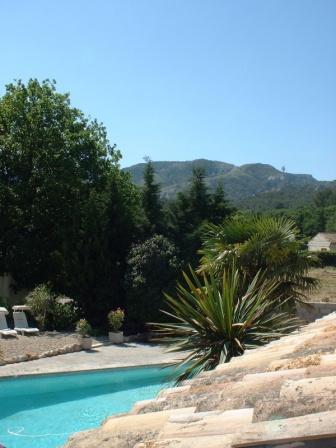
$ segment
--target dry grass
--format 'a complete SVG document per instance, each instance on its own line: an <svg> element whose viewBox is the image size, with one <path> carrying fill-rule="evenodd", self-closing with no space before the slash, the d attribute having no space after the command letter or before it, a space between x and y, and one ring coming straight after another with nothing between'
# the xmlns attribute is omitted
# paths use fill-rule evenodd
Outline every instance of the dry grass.
<svg viewBox="0 0 336 448"><path fill-rule="evenodd" d="M308 299L312 302L327 302L336 303L336 267L326 267L324 268L317 268L311 269L309 274L320 281L320 287L315 291L309 294Z"/></svg>

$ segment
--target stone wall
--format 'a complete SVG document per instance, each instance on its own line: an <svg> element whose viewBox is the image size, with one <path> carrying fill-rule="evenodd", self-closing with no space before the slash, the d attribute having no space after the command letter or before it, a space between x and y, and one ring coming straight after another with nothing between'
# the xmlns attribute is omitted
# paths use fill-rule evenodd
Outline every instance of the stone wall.
<svg viewBox="0 0 336 448"><path fill-rule="evenodd" d="M336 303L320 302L312 302L305 305L301 304L297 304L297 311L298 317L308 322L312 322L318 319L331 313L336 311Z"/></svg>
<svg viewBox="0 0 336 448"><path fill-rule="evenodd" d="M4 274L0 276L0 297L4 297L8 302L8 306L14 306L12 305L22 304L24 301L24 299L28 293L28 291L26 290L22 290L16 291L14 287L14 282L12 278L9 274Z"/></svg>

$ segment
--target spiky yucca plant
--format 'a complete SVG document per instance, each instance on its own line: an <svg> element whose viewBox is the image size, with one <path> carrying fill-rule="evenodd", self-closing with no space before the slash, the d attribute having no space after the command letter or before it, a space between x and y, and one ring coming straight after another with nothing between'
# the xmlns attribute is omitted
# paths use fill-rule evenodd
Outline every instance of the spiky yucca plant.
<svg viewBox="0 0 336 448"><path fill-rule="evenodd" d="M169 310L164 312L175 322L171 323L154 324L157 331L162 336L171 344L170 351L187 351L187 356L178 366L182 371L177 380L179 382L203 371L215 368L218 364L230 361L232 357L242 355L246 349L250 349L260 346L293 330L298 326L299 321L280 309L279 301L272 299L279 283L265 280L264 275L258 273L249 284L246 279L233 264L231 268L225 269L220 283L213 273L198 275L190 267L190 275L184 273L185 285L177 284L177 298L166 295L166 300Z"/></svg>

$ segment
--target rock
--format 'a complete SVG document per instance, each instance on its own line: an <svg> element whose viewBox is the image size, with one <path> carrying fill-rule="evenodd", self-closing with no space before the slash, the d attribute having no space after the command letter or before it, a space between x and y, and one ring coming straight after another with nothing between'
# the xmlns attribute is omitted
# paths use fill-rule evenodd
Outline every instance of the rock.
<svg viewBox="0 0 336 448"><path fill-rule="evenodd" d="M202 413L200 421L193 421L189 422L185 421L181 423L173 423L170 419L163 429L159 436L158 440L189 437L187 438L196 437L213 436L231 434L241 430L242 427L252 422L253 412L253 408L245 408L247 409L230 410L217 414Z"/></svg>

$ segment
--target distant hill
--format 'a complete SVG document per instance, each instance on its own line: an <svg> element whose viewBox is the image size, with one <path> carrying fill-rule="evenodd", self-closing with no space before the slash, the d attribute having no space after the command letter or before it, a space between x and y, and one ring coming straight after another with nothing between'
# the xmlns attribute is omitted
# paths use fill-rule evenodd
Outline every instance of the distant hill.
<svg viewBox="0 0 336 448"><path fill-rule="evenodd" d="M260 209L269 208L268 200L275 206L281 207L294 206L298 202L303 205L311 200L315 192L332 184L331 182L318 181L310 174L294 174L283 172L267 164L256 163L237 166L223 162L199 159L192 161L179 162L171 161L153 162L156 175L156 181L160 183L162 196L166 198L174 197L177 192L184 190L187 186L194 167L204 167L206 174L206 182L213 191L218 183L222 183L228 197L235 203L247 208L253 208ZM134 182L140 186L143 182L143 174L145 163L140 163L124 169L131 174ZM256 205L251 207L250 199Z"/></svg>

